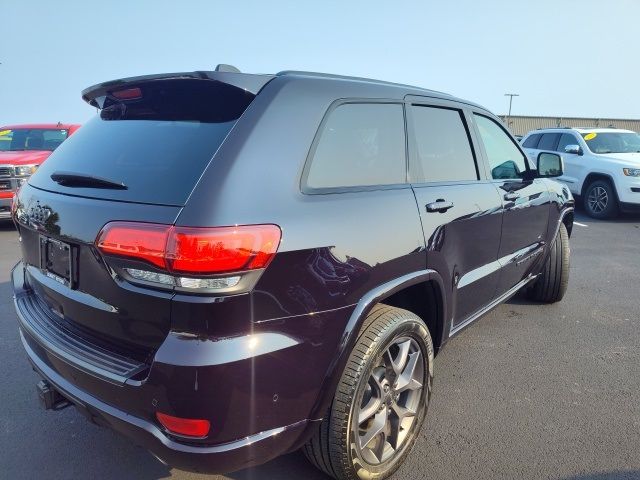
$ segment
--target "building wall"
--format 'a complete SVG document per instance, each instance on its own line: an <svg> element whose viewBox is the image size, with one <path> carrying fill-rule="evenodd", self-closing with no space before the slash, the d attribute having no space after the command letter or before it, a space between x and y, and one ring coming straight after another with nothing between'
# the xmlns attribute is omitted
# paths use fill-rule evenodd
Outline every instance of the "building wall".
<svg viewBox="0 0 640 480"><path fill-rule="evenodd" d="M549 117L521 116L510 116L507 123L507 119L504 115L499 117L508 125L511 132L515 135L524 135L530 131L541 128L558 127L582 127L591 128L596 127L603 128L610 127L630 130L640 132L640 120L626 119L594 118Z"/></svg>

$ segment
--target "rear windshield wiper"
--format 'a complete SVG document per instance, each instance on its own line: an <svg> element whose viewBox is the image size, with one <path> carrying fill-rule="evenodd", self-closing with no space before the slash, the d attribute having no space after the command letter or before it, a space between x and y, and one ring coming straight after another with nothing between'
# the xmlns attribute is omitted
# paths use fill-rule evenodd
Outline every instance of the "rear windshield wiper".
<svg viewBox="0 0 640 480"><path fill-rule="evenodd" d="M57 183L63 186L72 187L100 188L109 189L126 190L128 187L123 183L95 176L85 174L70 172L63 172L57 171L51 174L50 178Z"/></svg>

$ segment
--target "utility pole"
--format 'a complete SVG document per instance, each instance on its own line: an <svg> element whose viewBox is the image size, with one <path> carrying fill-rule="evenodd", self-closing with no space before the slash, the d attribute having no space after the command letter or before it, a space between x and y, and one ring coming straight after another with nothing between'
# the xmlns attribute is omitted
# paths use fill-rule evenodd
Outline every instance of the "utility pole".
<svg viewBox="0 0 640 480"><path fill-rule="evenodd" d="M519 96L519 94L511 93L507 93L504 95L509 97L509 108L507 118L507 127L510 128L510 118L511 114L513 97L515 97Z"/></svg>

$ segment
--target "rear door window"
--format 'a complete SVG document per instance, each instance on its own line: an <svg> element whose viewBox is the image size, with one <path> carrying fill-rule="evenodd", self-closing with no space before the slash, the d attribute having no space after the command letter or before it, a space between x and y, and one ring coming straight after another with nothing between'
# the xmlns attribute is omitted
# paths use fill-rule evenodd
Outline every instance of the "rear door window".
<svg viewBox="0 0 640 480"><path fill-rule="evenodd" d="M311 189L325 189L400 184L406 182L406 164L404 118L403 108L402 104L370 103L345 103L332 110L325 121L320 134L316 142L306 176L306 186Z"/></svg>
<svg viewBox="0 0 640 480"><path fill-rule="evenodd" d="M533 148L533 149L537 148L538 144L539 141L542 135L540 134L532 134L525 140L523 144L522 144L524 148Z"/></svg>
<svg viewBox="0 0 640 480"><path fill-rule="evenodd" d="M478 179L476 164L467 129L462 112L459 110L418 105L412 105L411 110L411 115L415 140L415 151L410 160L411 182L469 181Z"/></svg>
<svg viewBox="0 0 640 480"><path fill-rule="evenodd" d="M169 80L141 85L141 97L114 104L106 108L60 145L29 181L35 187L68 194L133 202L183 206L210 161L241 114L254 97L241 89L221 83L204 80ZM50 176L56 172L66 172L102 178L125 185L127 189L119 190L113 189L63 186L53 181Z"/></svg>
<svg viewBox="0 0 640 480"><path fill-rule="evenodd" d="M542 136L536 149L543 150L547 150L554 151L556 148L560 134L558 133L546 133L542 135Z"/></svg>

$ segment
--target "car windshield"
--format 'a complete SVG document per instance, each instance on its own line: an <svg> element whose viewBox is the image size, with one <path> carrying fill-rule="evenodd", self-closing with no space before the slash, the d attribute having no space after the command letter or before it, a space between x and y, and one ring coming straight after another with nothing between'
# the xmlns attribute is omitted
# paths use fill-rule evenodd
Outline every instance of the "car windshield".
<svg viewBox="0 0 640 480"><path fill-rule="evenodd" d="M0 130L0 151L16 151L37 150L54 151L66 138L69 132L65 129L31 129L25 128L23 129L4 129Z"/></svg>
<svg viewBox="0 0 640 480"><path fill-rule="evenodd" d="M583 134L583 138L591 151L596 154L621 153L625 153L640 152L640 135L634 132L604 132L600 133L592 132Z"/></svg>

